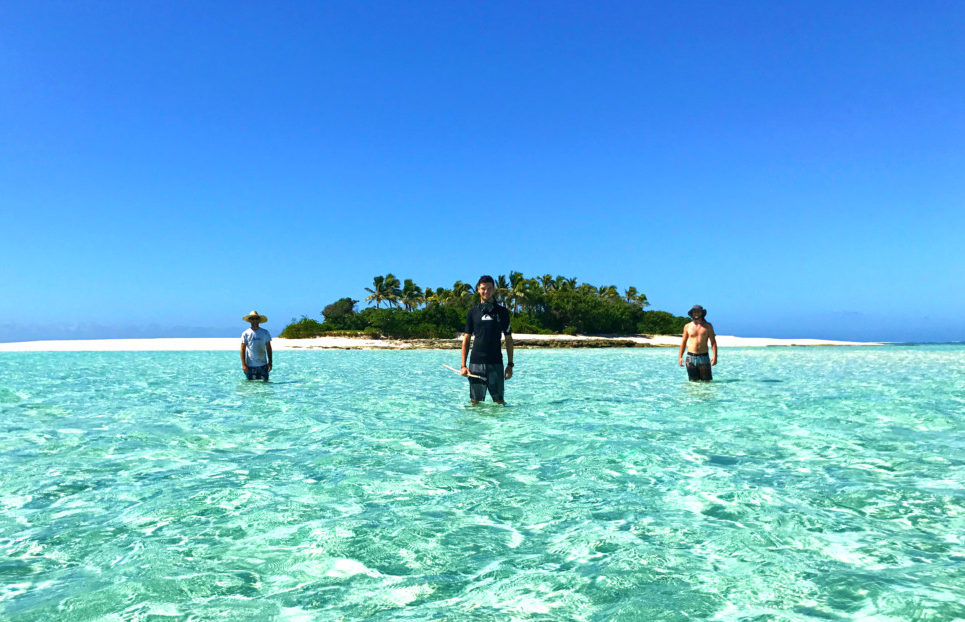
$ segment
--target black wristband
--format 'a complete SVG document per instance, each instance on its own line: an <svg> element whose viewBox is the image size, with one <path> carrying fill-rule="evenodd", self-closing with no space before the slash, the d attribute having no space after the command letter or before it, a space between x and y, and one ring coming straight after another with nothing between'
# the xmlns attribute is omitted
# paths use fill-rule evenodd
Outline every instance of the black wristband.
<svg viewBox="0 0 965 622"><path fill-rule="evenodd" d="M510 363L507 363L506 367L514 367L514 363L512 362L508 362Z"/></svg>

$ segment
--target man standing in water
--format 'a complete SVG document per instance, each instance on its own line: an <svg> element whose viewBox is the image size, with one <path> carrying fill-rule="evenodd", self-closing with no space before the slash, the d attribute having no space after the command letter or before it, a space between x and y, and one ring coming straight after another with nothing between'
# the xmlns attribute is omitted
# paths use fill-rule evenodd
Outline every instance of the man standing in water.
<svg viewBox="0 0 965 622"><path fill-rule="evenodd" d="M513 342L510 325L510 311L494 301L495 283L491 276L483 275L477 283L477 289L482 301L470 310L467 317L461 349L461 366L460 373L464 376L480 376L481 378L470 377L470 396L472 405L485 399L487 388L494 403L504 404L504 379L509 380L513 374ZM505 336L505 344L508 361L504 370L501 348L501 334ZM467 368L467 357L469 350L470 338L472 338L472 348L471 355Z"/></svg>
<svg viewBox="0 0 965 622"><path fill-rule="evenodd" d="M687 354L686 367L689 381L712 381L712 373L711 366L717 364L717 346L715 333L712 325L705 321L706 311L701 305L694 305L688 313L693 321L689 323L684 327L682 339L678 355L678 362L679 366L684 366L683 355L686 348ZM713 351L712 359L708 354L708 341Z"/></svg>
<svg viewBox="0 0 965 622"><path fill-rule="evenodd" d="M243 370L248 380L262 379L267 383L272 366L272 359L271 334L265 329L259 327L260 323L267 322L267 317L254 310L242 319L250 323L250 328L244 331L241 337L241 344L240 353Z"/></svg>

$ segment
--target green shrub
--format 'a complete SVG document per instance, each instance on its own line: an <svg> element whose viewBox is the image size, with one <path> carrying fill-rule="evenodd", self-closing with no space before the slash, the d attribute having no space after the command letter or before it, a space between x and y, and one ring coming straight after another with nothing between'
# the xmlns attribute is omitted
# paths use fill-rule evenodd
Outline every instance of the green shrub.
<svg viewBox="0 0 965 622"><path fill-rule="evenodd" d="M351 322L352 316L357 315L353 307L358 301L345 297L326 306L322 312L326 322L339 327L344 327Z"/></svg>
<svg viewBox="0 0 965 622"><path fill-rule="evenodd" d="M512 330L514 333L525 334L551 334L553 331L543 327L535 323L529 318L525 316L517 316L516 318L512 318L511 323Z"/></svg>
<svg viewBox="0 0 965 622"><path fill-rule="evenodd" d="M645 311L642 319L637 326L638 333L645 334L654 334L675 335L682 334L684 326L690 321L688 317L676 316L664 311Z"/></svg>
<svg viewBox="0 0 965 622"><path fill-rule="evenodd" d="M291 324L285 327L279 335L280 338L291 338L295 339L302 338L307 338L319 336L332 327L304 316L300 320L296 321L293 319Z"/></svg>
<svg viewBox="0 0 965 622"><path fill-rule="evenodd" d="M452 339L457 335L457 331L454 331L447 327L436 326L428 323L422 323L413 328L413 336L417 338L434 339Z"/></svg>

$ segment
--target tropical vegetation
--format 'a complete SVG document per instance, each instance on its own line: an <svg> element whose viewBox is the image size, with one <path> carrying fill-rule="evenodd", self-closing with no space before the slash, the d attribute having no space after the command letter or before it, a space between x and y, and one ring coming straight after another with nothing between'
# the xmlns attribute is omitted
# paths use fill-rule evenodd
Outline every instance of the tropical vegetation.
<svg viewBox="0 0 965 622"><path fill-rule="evenodd" d="M570 278L548 274L529 279L519 271L495 277L496 299L511 311L513 331L517 333L616 335L647 334L680 334L688 319L664 311L648 310L648 298L634 286L621 291L613 284L592 285ZM390 273L374 277L364 301L370 305L356 312L357 300L345 297L333 302L322 309L322 322L305 316L291 322L279 336L286 338L301 338L326 335L358 335L399 338L450 338L462 331L468 310L480 300L471 284L457 280L451 287L421 288L411 279L400 280Z"/></svg>

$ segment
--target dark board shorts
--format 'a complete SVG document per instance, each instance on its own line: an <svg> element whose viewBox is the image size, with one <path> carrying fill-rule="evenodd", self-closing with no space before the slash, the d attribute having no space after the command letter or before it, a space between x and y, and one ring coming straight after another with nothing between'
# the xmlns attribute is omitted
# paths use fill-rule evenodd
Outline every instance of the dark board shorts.
<svg viewBox="0 0 965 622"><path fill-rule="evenodd" d="M484 377L484 380L469 377L470 398L473 402L485 401L487 389L493 401L501 403L504 399L504 367L502 363L469 363L468 368L471 374Z"/></svg>
<svg viewBox="0 0 965 622"><path fill-rule="evenodd" d="M262 366L248 366L246 376L248 380L254 380L258 379L267 381L269 378L269 374L268 365Z"/></svg>
<svg viewBox="0 0 965 622"><path fill-rule="evenodd" d="M698 354L687 352L686 367L689 380L694 381L707 381L712 380L711 361L708 353Z"/></svg>

